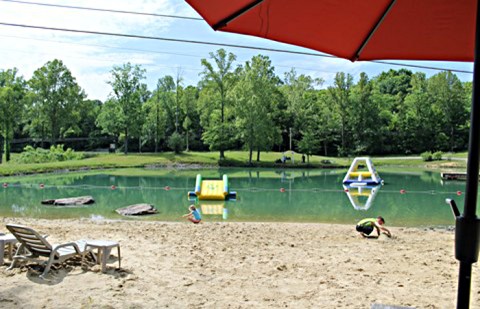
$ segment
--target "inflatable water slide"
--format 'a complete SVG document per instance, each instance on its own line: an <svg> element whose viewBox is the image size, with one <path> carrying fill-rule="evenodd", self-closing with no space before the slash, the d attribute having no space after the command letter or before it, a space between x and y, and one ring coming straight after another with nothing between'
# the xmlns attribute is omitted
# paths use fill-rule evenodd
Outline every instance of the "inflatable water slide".
<svg viewBox="0 0 480 309"><path fill-rule="evenodd" d="M228 175L223 175L222 180L211 180L203 179L199 173L196 177L195 191L189 191L188 194L189 199L193 199L198 198L198 200L223 200L236 199L236 191L229 191Z"/></svg>

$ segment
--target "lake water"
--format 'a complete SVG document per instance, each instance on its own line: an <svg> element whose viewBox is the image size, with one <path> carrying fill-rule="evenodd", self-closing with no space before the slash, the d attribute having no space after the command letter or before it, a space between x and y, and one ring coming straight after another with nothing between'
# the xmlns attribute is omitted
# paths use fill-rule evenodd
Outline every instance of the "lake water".
<svg viewBox="0 0 480 309"><path fill-rule="evenodd" d="M159 213L148 217L134 218L144 220L180 221L189 204L187 192L194 190L196 173L200 173L205 178L221 179L223 173L229 176L230 190L237 191L238 197L237 201L217 202L200 201L198 205L202 212L204 221L320 222L353 224L362 218L382 215L386 220L387 226L436 226L453 225L454 221L449 207L445 202L445 198L454 198L462 210L465 183L459 182L441 183L439 172L408 172L396 173L379 170L380 175L385 181L385 185L373 190L374 197L368 195L372 190L359 191L351 187L347 193L341 183L347 170L306 170L232 169L189 171L124 169L119 170L78 173L40 175L0 179L0 183L7 183L7 187L0 187L0 216L8 217L61 218L93 218L126 219L113 211L118 208L137 203L151 203L158 209ZM96 200L95 204L82 207L61 207L40 205L40 200L89 195Z"/></svg>

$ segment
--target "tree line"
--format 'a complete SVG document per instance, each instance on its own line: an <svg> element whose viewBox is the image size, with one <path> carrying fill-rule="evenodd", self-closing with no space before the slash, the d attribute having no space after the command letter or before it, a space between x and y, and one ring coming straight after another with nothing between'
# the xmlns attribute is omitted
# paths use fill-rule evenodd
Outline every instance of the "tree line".
<svg viewBox="0 0 480 309"><path fill-rule="evenodd" d="M457 151L466 149L468 140L468 120L472 86L470 82L461 82L454 73L447 71L438 73L430 77L404 69L387 71L371 78L363 72L356 81L350 73L338 72L331 86L323 87L325 80L298 73L293 69L279 77L268 56L258 54L239 66L233 53L220 49L201 60L202 70L198 85L184 85L181 69L175 76L167 75L159 78L154 90L145 85L146 71L141 66L128 63L113 67L108 85L112 89L106 101L90 100L68 68L59 60L50 61L35 71L29 81L19 75L17 68L0 70L0 161L4 151L6 160L10 160L11 140L21 138L31 138L41 147L51 146L68 137L88 137L88 143L74 147L80 150L105 147L110 140L121 146L126 155L129 150L155 152L169 150L177 152L192 150L206 150L219 151L220 159L224 158L226 149L246 149L249 153L249 160L260 160L261 151L284 151L289 149L291 139L293 150L309 155L318 154L331 156L421 153L425 151Z"/></svg>

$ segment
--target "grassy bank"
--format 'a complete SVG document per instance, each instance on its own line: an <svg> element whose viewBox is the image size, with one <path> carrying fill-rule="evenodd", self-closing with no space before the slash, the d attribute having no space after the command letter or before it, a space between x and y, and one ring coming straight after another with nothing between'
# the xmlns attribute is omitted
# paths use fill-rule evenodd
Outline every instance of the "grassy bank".
<svg viewBox="0 0 480 309"><path fill-rule="evenodd" d="M219 156L218 152L190 152L177 155L169 152L155 154L151 153L137 154L96 154L88 153L85 159L68 161L32 164L23 164L15 163L15 153L11 162L0 164L0 175L4 176L50 172L64 170L83 170L136 167L140 168L147 167L180 166L192 167L197 165L208 167L254 167L277 168L337 168L348 167L353 158L343 158L316 156L310 156L310 164L302 163L301 154L294 154L294 162L288 161L284 164L274 162L281 158L282 153L274 152L262 153L260 162L255 161L250 164L248 162L248 152L240 151L226 152L226 160L218 161ZM374 157L373 160L377 167L387 166L392 167L434 169L447 169L464 170L466 165L465 160L446 160L430 162L424 162L418 156L403 157Z"/></svg>

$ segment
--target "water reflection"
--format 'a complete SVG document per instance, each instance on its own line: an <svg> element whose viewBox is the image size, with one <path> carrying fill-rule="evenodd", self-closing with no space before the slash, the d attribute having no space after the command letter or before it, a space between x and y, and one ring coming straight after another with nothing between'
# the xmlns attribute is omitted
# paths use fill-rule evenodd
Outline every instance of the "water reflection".
<svg viewBox="0 0 480 309"><path fill-rule="evenodd" d="M224 201L205 200L201 200L197 202L197 208L200 208L200 213L201 211L202 216L208 216L206 217L215 216L222 217L223 221L228 219L228 210Z"/></svg>
<svg viewBox="0 0 480 309"><path fill-rule="evenodd" d="M372 205L375 198L383 185L371 186L351 186L343 185L344 190L350 202L355 210L362 210L364 211L369 209Z"/></svg>

